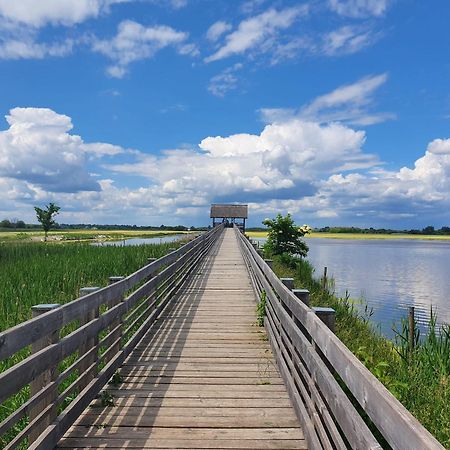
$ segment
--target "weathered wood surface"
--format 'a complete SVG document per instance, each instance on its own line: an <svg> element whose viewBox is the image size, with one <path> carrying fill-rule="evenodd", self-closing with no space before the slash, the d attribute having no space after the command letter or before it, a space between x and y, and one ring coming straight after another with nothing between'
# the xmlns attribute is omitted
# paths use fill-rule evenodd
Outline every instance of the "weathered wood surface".
<svg viewBox="0 0 450 450"><path fill-rule="evenodd" d="M106 390L114 396L114 406L101 406L100 400L94 401L59 443L58 448L83 449L87 448L148 449L152 448L203 449L233 448L238 449L306 449L306 442L277 369L264 332L255 325L255 295L233 231L229 228L223 234L217 245L193 275L191 280L178 294L173 306L156 321L122 366L121 371L124 380L118 385L109 385Z"/></svg>
<svg viewBox="0 0 450 450"><path fill-rule="evenodd" d="M248 241L236 230L244 255L252 269L250 274L259 290L265 290L267 297L267 316L265 322L284 379L303 427L310 448L329 448L328 442L324 442L337 435L338 428L329 426L332 414L352 449L384 449L362 420L361 412L354 408L342 387L335 382L334 375L338 375L391 448L396 450L429 449L443 450L443 447L369 371L319 318L316 313L303 302L280 280ZM335 448L344 448L344 443L334 441ZM324 434L323 424L327 424L327 435Z"/></svg>

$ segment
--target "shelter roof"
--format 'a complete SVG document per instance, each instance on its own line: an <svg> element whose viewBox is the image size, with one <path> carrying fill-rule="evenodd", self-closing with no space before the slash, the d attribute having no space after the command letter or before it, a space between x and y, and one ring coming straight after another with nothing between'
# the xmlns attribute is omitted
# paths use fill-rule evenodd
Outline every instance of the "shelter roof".
<svg viewBox="0 0 450 450"><path fill-rule="evenodd" d="M248 205L240 204L212 204L211 209L210 218L237 218L248 219Z"/></svg>

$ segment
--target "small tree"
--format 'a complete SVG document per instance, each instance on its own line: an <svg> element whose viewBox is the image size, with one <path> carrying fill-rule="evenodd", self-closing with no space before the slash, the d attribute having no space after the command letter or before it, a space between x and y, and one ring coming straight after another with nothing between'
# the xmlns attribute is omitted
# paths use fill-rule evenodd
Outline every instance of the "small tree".
<svg viewBox="0 0 450 450"><path fill-rule="evenodd" d="M53 216L57 215L60 208L53 203L49 203L45 209L42 209L38 207L34 207L38 220L41 224L45 234L44 240L47 241L48 232L56 223Z"/></svg>
<svg viewBox="0 0 450 450"><path fill-rule="evenodd" d="M290 214L288 214L284 217L280 214L278 214L275 219L265 219L262 223L269 228L267 241L265 247L271 255L276 255L283 254L306 256L309 249L305 242L301 238L311 230L309 226L305 225L301 227L296 226Z"/></svg>

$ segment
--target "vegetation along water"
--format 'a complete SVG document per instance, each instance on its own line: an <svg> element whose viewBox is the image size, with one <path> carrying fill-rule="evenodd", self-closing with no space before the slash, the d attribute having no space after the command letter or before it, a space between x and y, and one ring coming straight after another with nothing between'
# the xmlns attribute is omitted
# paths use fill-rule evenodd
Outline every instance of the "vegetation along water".
<svg viewBox="0 0 450 450"><path fill-rule="evenodd" d="M370 321L370 310L362 311L355 306L348 296L337 297L329 285L314 275L314 267L304 258L295 257L287 252L277 252L277 242L270 241L270 232L268 243L265 247L266 256L274 260L274 270L279 277L294 277L296 287L309 289L312 306L327 306L336 309L336 334L345 344L367 367L411 412L446 448L450 448L450 325L436 326L436 316L433 315L425 332L420 332L418 326L415 331L413 349L408 344L409 326L406 320L398 327L394 341L384 338Z"/></svg>
<svg viewBox="0 0 450 450"><path fill-rule="evenodd" d="M180 243L167 243L127 247L102 246L98 247L80 243L69 244L5 242L0 244L0 332L31 318L31 306L44 303L65 303L76 298L81 287L92 286L105 286L108 282L108 277L128 275L147 263L147 258L158 258L165 254L173 247L177 247ZM22 392L0 405L0 422L12 412L28 398L29 392L25 388ZM22 352L7 360L0 363L0 373L28 355L28 352ZM22 420L11 434L16 433L26 425ZM6 443L0 440L0 449ZM4 439L8 439L12 436L6 435ZM66 334L71 330L66 330Z"/></svg>

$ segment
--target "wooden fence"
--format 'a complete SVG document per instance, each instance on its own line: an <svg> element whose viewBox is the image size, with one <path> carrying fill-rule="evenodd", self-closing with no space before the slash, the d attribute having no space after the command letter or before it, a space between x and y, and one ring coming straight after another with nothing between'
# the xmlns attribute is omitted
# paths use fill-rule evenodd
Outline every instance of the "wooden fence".
<svg viewBox="0 0 450 450"><path fill-rule="evenodd" d="M150 263L127 277L112 277L110 286L87 289L82 297L63 305L40 305L34 312L35 317L0 334L0 361L18 361L0 375L0 404L20 393L30 392L28 398L0 424L0 436L5 435L25 419L25 426L6 444L5 449L25 448L47 450L53 448L63 435L116 372L123 362L171 300L175 292L208 251L222 230L222 225L194 239L185 245L161 258ZM24 359L16 355L23 351L31 353Z"/></svg>
<svg viewBox="0 0 450 450"><path fill-rule="evenodd" d="M406 450L444 449L439 443L401 404L346 347L308 305L308 291L299 290L299 298L278 278L252 245L239 230L235 228L246 261L250 269L252 282L261 299L265 297L266 305L265 326L283 378L304 431L310 449L377 449L388 448Z"/></svg>

